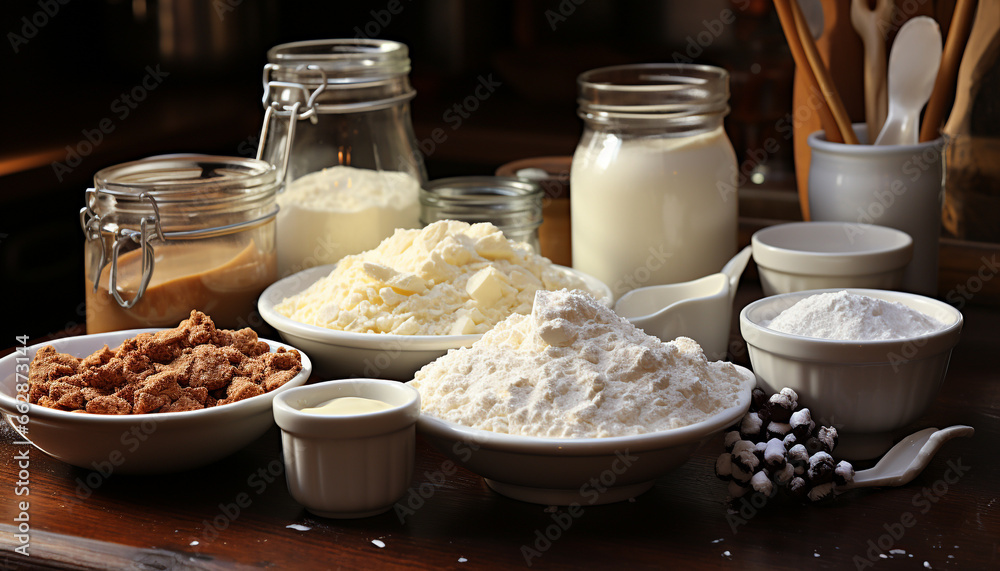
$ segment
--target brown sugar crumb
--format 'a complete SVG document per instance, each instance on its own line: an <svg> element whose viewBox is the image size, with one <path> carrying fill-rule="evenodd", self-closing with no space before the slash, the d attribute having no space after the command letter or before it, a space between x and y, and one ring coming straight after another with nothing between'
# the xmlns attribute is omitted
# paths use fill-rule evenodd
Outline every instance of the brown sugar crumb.
<svg viewBox="0 0 1000 571"><path fill-rule="evenodd" d="M60 353L49 345L38 350L29 368L29 399L31 403L60 410L98 414L144 414L196 410L227 404L269 392L283 385L301 371L301 356L297 351L280 349L275 353L248 328L236 331L218 330L210 317L198 311L192 311L189 318L181 322L177 328L151 333L143 333L125 341L114 351L106 346L83 359Z"/></svg>
<svg viewBox="0 0 1000 571"><path fill-rule="evenodd" d="M99 414L128 414L132 413L132 407L127 401L118 397L111 395L99 396L87 401L85 412Z"/></svg>

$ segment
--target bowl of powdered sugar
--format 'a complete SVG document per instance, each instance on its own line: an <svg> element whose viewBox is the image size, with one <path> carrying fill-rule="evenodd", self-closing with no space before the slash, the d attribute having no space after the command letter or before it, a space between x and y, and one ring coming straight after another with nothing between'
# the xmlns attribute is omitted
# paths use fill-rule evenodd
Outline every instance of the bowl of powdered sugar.
<svg viewBox="0 0 1000 571"><path fill-rule="evenodd" d="M751 371L727 362L710 362L696 341L682 337L666 343L643 332L588 294L576 291L537 291L531 313L510 315L470 347L455 350L419 369L411 383L421 394L422 407L418 427L431 444L463 466L483 476L490 487L503 495L534 503L583 506L625 500L648 490L656 478L683 464L706 439L736 422L748 409L755 380Z"/></svg>
<svg viewBox="0 0 1000 571"><path fill-rule="evenodd" d="M740 325L757 379L766 390L775 392L786 386L795 390L802 401L824 425L836 426L842 437L837 453L846 458L869 458L879 455L891 445L894 432L917 420L934 400L944 380L953 347L957 344L963 322L962 313L945 303L920 295L884 290L850 289L846 290L811 290L768 297L747 305L740 314Z"/></svg>

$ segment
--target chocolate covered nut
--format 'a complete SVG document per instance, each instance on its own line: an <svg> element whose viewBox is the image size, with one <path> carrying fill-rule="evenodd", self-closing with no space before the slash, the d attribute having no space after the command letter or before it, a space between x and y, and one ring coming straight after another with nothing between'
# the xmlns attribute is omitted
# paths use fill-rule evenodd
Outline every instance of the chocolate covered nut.
<svg viewBox="0 0 1000 571"><path fill-rule="evenodd" d="M852 464L846 461L840 461L836 466L834 470L834 481L837 485L842 486L854 480L855 471Z"/></svg>
<svg viewBox="0 0 1000 571"><path fill-rule="evenodd" d="M724 438L724 447L727 452L731 452L734 446L741 438L740 432L737 430L731 430L726 432Z"/></svg>
<svg viewBox="0 0 1000 571"><path fill-rule="evenodd" d="M807 475L809 482L812 486L828 483L833 481L834 469L834 462L832 457L826 452L820 451L810 457L808 466Z"/></svg>
<svg viewBox="0 0 1000 571"><path fill-rule="evenodd" d="M787 484L795 475L794 466L791 464L786 462L783 468L774 472L774 478L777 483L782 484Z"/></svg>
<svg viewBox="0 0 1000 571"><path fill-rule="evenodd" d="M815 428L815 422L812 420L810 411L807 407L794 412L791 416L789 422L793 434L795 434L796 438L803 441L809 437Z"/></svg>
<svg viewBox="0 0 1000 571"><path fill-rule="evenodd" d="M782 440L773 438L766 443L764 454L764 462L767 467L773 471L783 469L786 464L786 452Z"/></svg>
<svg viewBox="0 0 1000 571"><path fill-rule="evenodd" d="M750 489L749 485L743 485L738 482L734 480L729 482L728 487L728 491L729 495L733 498L737 498L741 497L747 493Z"/></svg>
<svg viewBox="0 0 1000 571"><path fill-rule="evenodd" d="M725 481L732 480L732 455L728 452L720 455L717 460L715 466L715 472L717 477Z"/></svg>
<svg viewBox="0 0 1000 571"><path fill-rule="evenodd" d="M767 445L767 441L763 440L762 441L755 443L755 454L757 457L759 462L759 466L762 466L764 462L764 455Z"/></svg>
<svg viewBox="0 0 1000 571"><path fill-rule="evenodd" d="M805 447L810 455L823 451L825 451L823 445L817 437L813 436L805 440Z"/></svg>
<svg viewBox="0 0 1000 571"><path fill-rule="evenodd" d="M760 435L763 427L761 420L758 414L754 412L750 412L744 416L740 426L740 433L744 439L756 441Z"/></svg>
<svg viewBox="0 0 1000 571"><path fill-rule="evenodd" d="M773 485L767 471L759 471L751 478L750 485L755 491L765 495L770 496L773 490Z"/></svg>
<svg viewBox="0 0 1000 571"><path fill-rule="evenodd" d="M734 462L731 462L731 480L744 485L748 485L748 484L753 474L754 473L743 468Z"/></svg>
<svg viewBox="0 0 1000 571"><path fill-rule="evenodd" d="M767 403L767 396L765 391L761 387L756 387L752 390L751 397L751 403L750 407L751 411L759 411Z"/></svg>
<svg viewBox="0 0 1000 571"><path fill-rule="evenodd" d="M783 393L777 393L770 396L767 407L770 412L770 420L773 422L781 422L785 423L789 421L795 406L791 398Z"/></svg>
<svg viewBox="0 0 1000 571"><path fill-rule="evenodd" d="M743 473L747 473L746 480L754 473L760 463L756 455L756 444L747 440L741 440L735 444L732 453L733 477L745 481L740 477Z"/></svg>
<svg viewBox="0 0 1000 571"><path fill-rule="evenodd" d="M791 404L792 411L798 407L798 396L796 392L791 388L785 387L780 390L778 394L784 396Z"/></svg>
<svg viewBox="0 0 1000 571"><path fill-rule="evenodd" d="M788 434L791 432L791 425L787 423L781 423L773 421L767 425L766 435L768 439L775 438L783 439Z"/></svg>
<svg viewBox="0 0 1000 571"><path fill-rule="evenodd" d="M839 436L836 428L823 426L819 428L816 438L817 438L822 446L822 450L828 453L832 453L837 444Z"/></svg>
<svg viewBox="0 0 1000 571"><path fill-rule="evenodd" d="M791 479L787 487L790 496L803 502L807 497L809 487L803 478L797 476Z"/></svg>
<svg viewBox="0 0 1000 571"><path fill-rule="evenodd" d="M797 444L788 450L787 461L793 465L796 475L800 475L804 474L809 462L809 455L805 446L801 444Z"/></svg>
<svg viewBox="0 0 1000 571"><path fill-rule="evenodd" d="M799 440L793 432L786 435L783 440L783 444L786 450L790 449L794 446L799 443Z"/></svg>
<svg viewBox="0 0 1000 571"><path fill-rule="evenodd" d="M758 411L757 412L758 416L761 420L762 426L766 427L771 420L771 411L769 406L765 402L765 406Z"/></svg>

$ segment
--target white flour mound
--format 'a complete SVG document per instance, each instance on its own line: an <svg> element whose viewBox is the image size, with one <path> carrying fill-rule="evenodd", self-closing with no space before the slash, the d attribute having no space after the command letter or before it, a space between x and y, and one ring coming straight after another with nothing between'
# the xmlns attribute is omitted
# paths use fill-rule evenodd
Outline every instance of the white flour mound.
<svg viewBox="0 0 1000 571"><path fill-rule="evenodd" d="M536 290L568 288L587 289L584 281L557 268L547 259L538 255L528 245L507 239L499 229L490 223L471 224L443 219L419 230L398 230L375 249L342 258L333 271L299 294L285 299L274 308L277 312L299 322L331 329L363 333L381 333L411 335L483 334L512 313L529 313Z"/></svg>
<svg viewBox="0 0 1000 571"><path fill-rule="evenodd" d="M803 299L782 312L765 327L788 334L817 338L841 340L886 340L908 338L926 334L943 328L944 324L931 317L897 302L891 302L867 296L842 292L816 294Z"/></svg>
<svg viewBox="0 0 1000 571"><path fill-rule="evenodd" d="M730 362L708 362L698 343L682 336L668 344L648 335L587 294L575 291L537 291L530 315L511 315L470 347L454 350L419 370L412 384L421 392L422 412L469 427L514 435L565 438L593 438L632 435L672 429L696 423L734 405L746 380Z"/></svg>

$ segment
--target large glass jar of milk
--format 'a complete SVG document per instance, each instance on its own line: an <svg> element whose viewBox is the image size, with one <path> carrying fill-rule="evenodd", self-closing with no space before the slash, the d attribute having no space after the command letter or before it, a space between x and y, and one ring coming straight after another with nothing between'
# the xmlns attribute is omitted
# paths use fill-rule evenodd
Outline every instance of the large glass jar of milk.
<svg viewBox="0 0 1000 571"><path fill-rule="evenodd" d="M723 118L728 112L728 72L717 67L683 64L641 64L602 68L585 72L578 78L579 113L586 127L573 159L571 170L571 208L573 267L603 280L612 289L616 298L635 288L691 280L719 271L735 252L737 244L736 156L723 128Z"/></svg>
<svg viewBox="0 0 1000 571"><path fill-rule="evenodd" d="M410 65L407 47L398 42L364 39L337 39L281 44L269 50L263 78L265 115L258 157L278 165L287 180L285 190L278 195L278 275L287 275L312 266L333 263L345 256L373 248L399 228L419 228L419 188L427 178L412 127L408 102L416 95L408 80Z"/></svg>

